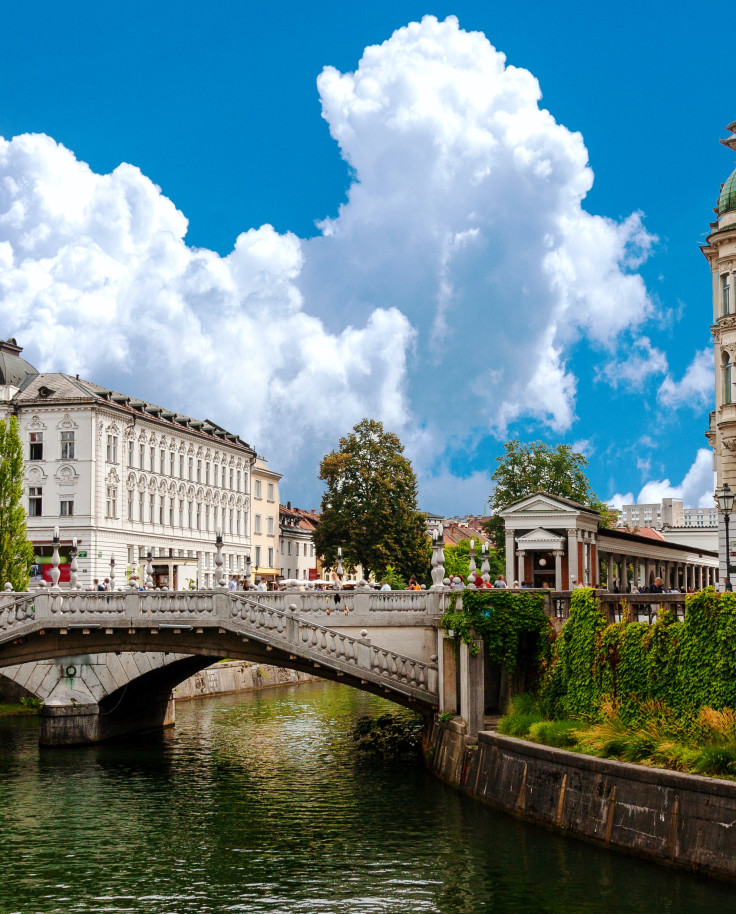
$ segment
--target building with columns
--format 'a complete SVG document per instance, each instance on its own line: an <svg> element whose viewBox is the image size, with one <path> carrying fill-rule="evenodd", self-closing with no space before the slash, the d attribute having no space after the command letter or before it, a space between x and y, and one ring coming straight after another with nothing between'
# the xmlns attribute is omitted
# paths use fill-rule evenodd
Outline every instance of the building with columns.
<svg viewBox="0 0 736 914"><path fill-rule="evenodd" d="M575 501L539 491L507 506L501 513L505 523L507 581L560 591L571 590L577 581L585 585L623 592L641 586L649 586L660 576L667 588L696 589L716 583L718 576L718 558L715 552L618 530L598 527L600 516L596 511Z"/></svg>
<svg viewBox="0 0 736 914"><path fill-rule="evenodd" d="M75 540L79 550L79 582L86 587L111 575L111 558L115 560L115 585L124 587L133 572L141 576L149 550L153 557L154 585L180 589L215 585L215 531L222 531L225 575L243 575L250 550L251 469L256 457L253 447L209 420L197 420L67 374L41 373L23 359L16 340L0 341L0 417L17 416L25 461L25 505L29 538L35 547L37 576L49 579L53 529L59 526L62 558L61 581L69 580L69 552Z"/></svg>
<svg viewBox="0 0 736 914"><path fill-rule="evenodd" d="M713 337L715 370L715 409L710 416L710 424L706 435L714 451L717 489L725 483L736 492L736 358L736 169L721 187L716 210L718 220L710 223L710 233L701 249L710 266L712 281L712 319L711 332ZM719 549L722 577L725 577L725 526L721 517L719 523ZM736 152L736 120L726 127L732 136L721 140L722 144ZM732 537L731 542L732 556L734 541Z"/></svg>

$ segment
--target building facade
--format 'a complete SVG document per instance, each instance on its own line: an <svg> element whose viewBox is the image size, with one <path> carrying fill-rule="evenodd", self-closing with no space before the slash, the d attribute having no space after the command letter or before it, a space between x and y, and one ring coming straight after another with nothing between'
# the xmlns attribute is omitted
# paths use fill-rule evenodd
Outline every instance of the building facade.
<svg viewBox="0 0 736 914"><path fill-rule="evenodd" d="M28 532L35 549L37 576L49 580L53 530L59 526L62 558L61 581L69 580L69 553L75 540L78 548L79 582L85 587L112 575L117 587L126 585L131 574L144 574L147 553L152 553L155 585L181 589L215 585L215 536L222 531L225 575L242 574L250 551L251 469L257 455L246 442L210 421L197 420L62 373L40 373L20 357L21 348L12 340L0 343L0 416L17 415L25 460L25 502Z"/></svg>
<svg viewBox="0 0 736 914"><path fill-rule="evenodd" d="M706 435L714 451L717 488L726 483L736 492L736 367L736 265L736 169L721 188L716 211L718 219L710 224L710 233L701 249L710 266L712 283L712 319L711 330L714 346L715 378L715 410L711 414L709 428ZM721 558L721 572L725 578L725 526L721 517L719 524L719 554ZM727 126L731 136L720 142L736 152L736 121Z"/></svg>
<svg viewBox="0 0 736 914"><path fill-rule="evenodd" d="M279 512L281 547L281 575L284 580L292 580L305 581L317 579L319 575L318 564L313 536L320 517L316 512L293 508L289 502L285 505L280 505Z"/></svg>
<svg viewBox="0 0 736 914"><path fill-rule="evenodd" d="M254 580L260 579L268 584L274 584L280 576L280 534L279 511L279 482L282 476L269 468L265 460L259 456L254 465L252 471L252 559Z"/></svg>

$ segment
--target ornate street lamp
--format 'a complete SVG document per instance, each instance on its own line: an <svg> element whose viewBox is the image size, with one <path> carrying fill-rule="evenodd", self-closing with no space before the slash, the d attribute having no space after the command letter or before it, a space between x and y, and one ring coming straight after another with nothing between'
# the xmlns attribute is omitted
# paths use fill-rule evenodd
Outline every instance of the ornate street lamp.
<svg viewBox="0 0 736 914"><path fill-rule="evenodd" d="M718 505L720 511L724 517L726 546L726 574L725 591L732 591L730 557L729 530L729 518L734 506L734 495L727 483L724 483L720 489L715 491L714 498Z"/></svg>

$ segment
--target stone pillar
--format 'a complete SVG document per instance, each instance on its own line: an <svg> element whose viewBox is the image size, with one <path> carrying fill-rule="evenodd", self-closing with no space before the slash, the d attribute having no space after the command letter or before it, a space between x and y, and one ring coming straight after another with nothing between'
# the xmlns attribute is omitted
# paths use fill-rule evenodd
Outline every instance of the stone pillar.
<svg viewBox="0 0 736 914"><path fill-rule="evenodd" d="M518 561L517 565L518 569L517 574L512 577L507 583L508 583L510 587L514 579L518 580L520 584L525 579L524 568L525 550L518 550L516 554L517 554Z"/></svg>
<svg viewBox="0 0 736 914"><path fill-rule="evenodd" d="M439 713L451 712L454 716L458 711L457 678L457 658L455 646L452 639L448 638L443 630L438 629L438 675L439 697Z"/></svg>
<svg viewBox="0 0 736 914"><path fill-rule="evenodd" d="M703 590L703 566L698 564L697 569L697 581L696 590Z"/></svg>
<svg viewBox="0 0 736 914"><path fill-rule="evenodd" d="M637 590L639 586L639 561L638 557L633 557L633 573L632 590Z"/></svg>
<svg viewBox="0 0 736 914"><path fill-rule="evenodd" d="M506 576L507 582L513 582L515 575L514 571L515 541L515 537L513 532L506 530L505 535L506 570Z"/></svg>
<svg viewBox="0 0 736 914"><path fill-rule="evenodd" d="M590 553L591 557L590 561L591 575L591 586L598 588L600 581L600 572L597 543L594 540L590 545Z"/></svg>
<svg viewBox="0 0 736 914"><path fill-rule="evenodd" d="M607 588L608 592L613 592L614 586L614 557L613 553L609 553L607 559L607 564L608 568L607 575Z"/></svg>
<svg viewBox="0 0 736 914"><path fill-rule="evenodd" d="M560 550L555 550L553 554L555 559L555 589L559 591L563 590L562 573L562 558L563 552Z"/></svg>
<svg viewBox="0 0 736 914"><path fill-rule="evenodd" d="M567 589L571 589L574 580L578 579L579 575L578 564L577 535L577 529L567 529L568 543L568 573L569 577Z"/></svg>
<svg viewBox="0 0 736 914"><path fill-rule="evenodd" d="M477 654L473 656L470 645L462 642L460 646L460 714L467 726L469 736L474 738L484 726L484 645L481 639L473 641L473 647L477 648Z"/></svg>

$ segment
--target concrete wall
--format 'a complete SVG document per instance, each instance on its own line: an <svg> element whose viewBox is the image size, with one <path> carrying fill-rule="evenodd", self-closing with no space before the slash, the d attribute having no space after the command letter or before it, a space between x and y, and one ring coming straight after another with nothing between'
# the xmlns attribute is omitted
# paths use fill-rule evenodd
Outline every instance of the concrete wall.
<svg viewBox="0 0 736 914"><path fill-rule="evenodd" d="M425 747L427 762L433 772L458 789L490 805L531 821L635 855L729 880L736 880L736 782L694 776L575 754L492 733L480 732L476 745L469 745L463 723L451 722L447 724L435 724Z"/></svg>
<svg viewBox="0 0 736 914"><path fill-rule="evenodd" d="M185 680L174 689L174 699L183 700L212 695L225 694L309 681L314 681L315 677L298 671L244 661L225 661L206 668Z"/></svg>

